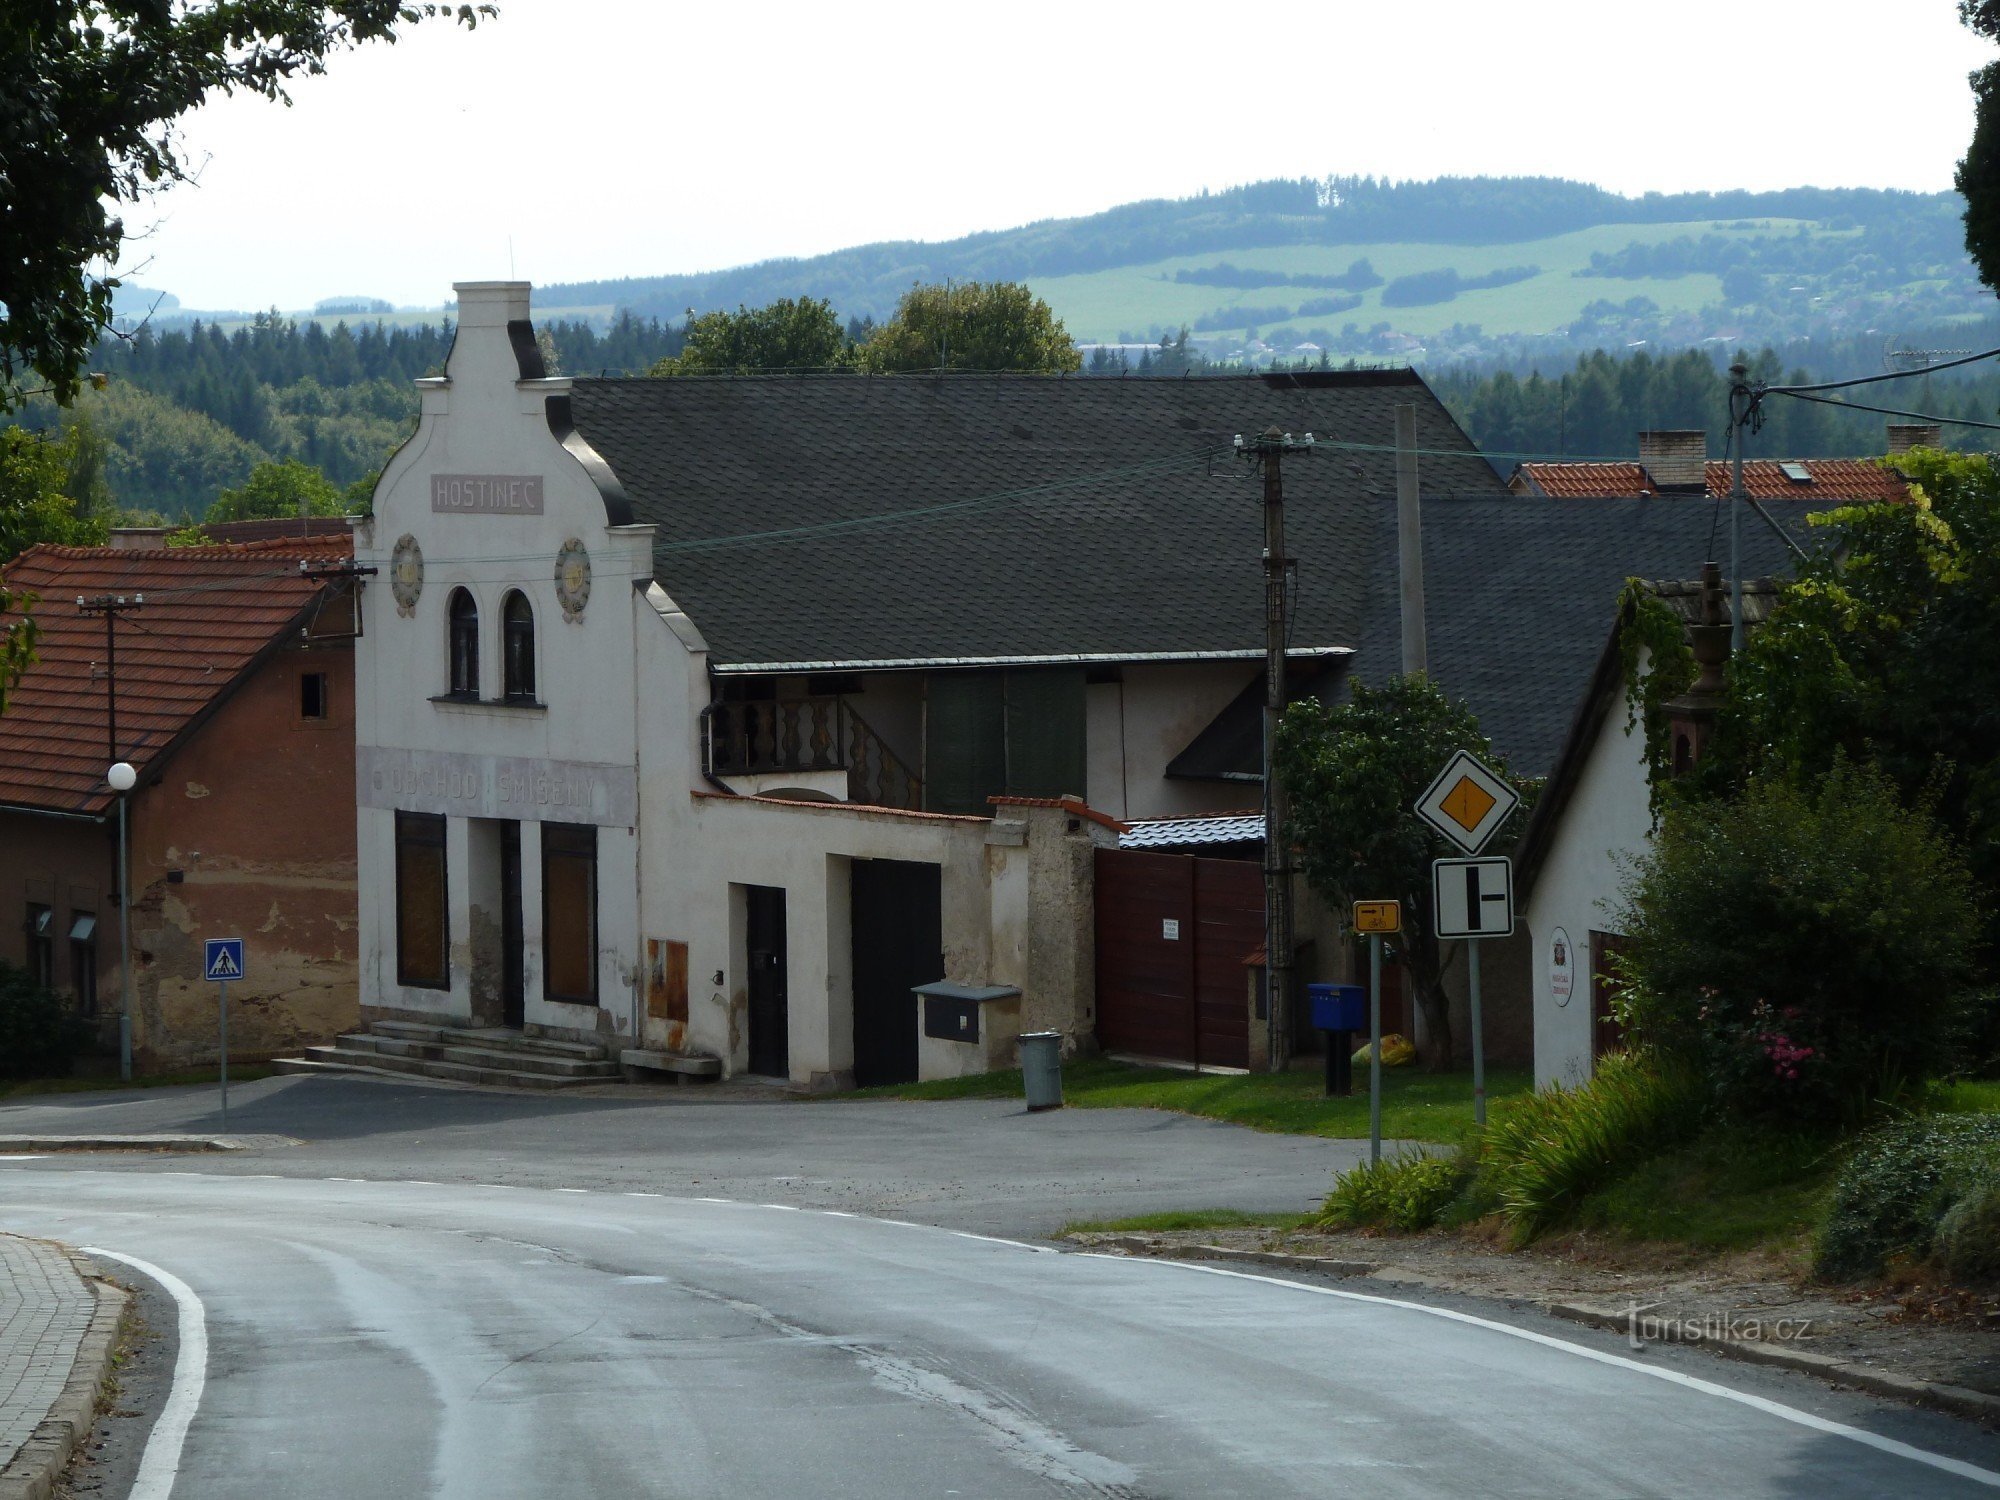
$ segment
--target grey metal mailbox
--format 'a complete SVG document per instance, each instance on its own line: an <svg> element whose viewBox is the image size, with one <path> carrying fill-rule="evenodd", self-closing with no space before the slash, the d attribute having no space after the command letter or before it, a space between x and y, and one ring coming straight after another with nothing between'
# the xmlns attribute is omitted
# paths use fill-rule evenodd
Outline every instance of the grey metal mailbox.
<svg viewBox="0 0 2000 1500"><path fill-rule="evenodd" d="M939 981L912 987L922 1006L923 1036L939 1040L978 1043L981 1039L981 1006L988 1002L1017 997L1021 992L1017 986L977 986L948 981Z"/></svg>

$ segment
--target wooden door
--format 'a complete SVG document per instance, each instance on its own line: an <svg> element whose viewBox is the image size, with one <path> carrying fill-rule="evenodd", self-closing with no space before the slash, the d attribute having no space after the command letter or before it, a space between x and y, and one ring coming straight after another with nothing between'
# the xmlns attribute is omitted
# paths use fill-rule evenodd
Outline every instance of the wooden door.
<svg viewBox="0 0 2000 1500"><path fill-rule="evenodd" d="M1096 855L1097 1035L1106 1050L1202 1065L1245 1067L1248 1060L1248 956L1262 946L1264 914L1261 870L1253 862L1197 859L1185 855L1099 849Z"/></svg>

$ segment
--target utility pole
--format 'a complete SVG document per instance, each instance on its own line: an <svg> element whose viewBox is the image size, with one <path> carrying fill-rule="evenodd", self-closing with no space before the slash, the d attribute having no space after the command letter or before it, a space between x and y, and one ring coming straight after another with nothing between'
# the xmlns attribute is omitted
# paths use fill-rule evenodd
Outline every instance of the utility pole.
<svg viewBox="0 0 2000 1500"><path fill-rule="evenodd" d="M130 766L119 761L116 717L115 630L119 614L144 607L143 593L129 596L105 594L89 600L80 595L76 600L80 615L103 615L106 627L107 751L108 780L118 797L119 825L118 884L121 989L120 1028L120 1079L128 1083L132 1075L132 956L129 915L128 803L135 780Z"/></svg>
<svg viewBox="0 0 2000 1500"><path fill-rule="evenodd" d="M119 760L116 712L115 674L116 670L116 624L119 614L144 608L144 594L135 594L130 596L105 594L89 599L79 595L76 602L80 614L87 616L100 615L104 618L106 643L107 719L107 765Z"/></svg>
<svg viewBox="0 0 2000 1500"><path fill-rule="evenodd" d="M1730 544L1732 595L1732 624L1731 645L1732 657L1741 653L1744 643L1741 558L1739 536L1741 510L1748 500L1744 479L1744 452L1747 439L1754 426L1757 407L1757 396L1749 383L1747 367L1739 362L1730 367L1729 403L1733 449L1733 470L1730 500Z"/></svg>
<svg viewBox="0 0 2000 1500"><path fill-rule="evenodd" d="M1282 459L1286 452L1310 453L1314 443L1311 432L1297 439L1273 426L1247 445L1239 435L1235 446L1244 458L1262 465L1263 491L1266 669L1263 772L1266 831L1264 861L1266 896L1266 986L1269 1068L1282 1072L1290 1060L1293 934L1288 826L1288 802L1275 767L1275 741L1286 700L1285 653L1289 635L1289 592L1292 564L1285 552Z"/></svg>

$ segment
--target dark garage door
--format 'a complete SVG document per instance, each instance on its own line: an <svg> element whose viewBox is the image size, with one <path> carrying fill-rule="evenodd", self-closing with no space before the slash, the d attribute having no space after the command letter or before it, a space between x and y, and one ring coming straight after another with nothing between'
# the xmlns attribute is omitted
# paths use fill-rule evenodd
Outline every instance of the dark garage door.
<svg viewBox="0 0 2000 1500"><path fill-rule="evenodd" d="M1207 1065L1243 1067L1248 1065L1248 975L1243 961L1263 943L1264 904L1261 869L1253 862L1102 849L1096 853L1096 895L1098 1040L1106 1050Z"/></svg>
<svg viewBox="0 0 2000 1500"><path fill-rule="evenodd" d="M851 864L851 908L854 1069L856 1086L911 1082L917 1080L918 1010L912 987L944 978L941 932L941 872L939 866L914 862L856 859Z"/></svg>

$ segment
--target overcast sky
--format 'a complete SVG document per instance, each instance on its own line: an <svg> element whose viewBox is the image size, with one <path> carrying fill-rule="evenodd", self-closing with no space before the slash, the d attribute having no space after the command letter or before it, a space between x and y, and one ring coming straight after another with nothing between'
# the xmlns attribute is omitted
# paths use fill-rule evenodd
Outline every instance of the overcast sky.
<svg viewBox="0 0 2000 1500"><path fill-rule="evenodd" d="M1103 0L687 4L656 0L500 0L501 16L470 34L432 23L400 42L334 58L327 76L296 85L294 108L226 99L190 117L186 140L205 163L199 181L132 211L127 275L196 307L302 307L340 293L441 305L453 280L518 276L538 283L700 270L890 238L936 239L1276 176L1544 174L1587 180L1621 192L1818 185L1945 189L1971 130L1967 75L1991 50L1957 23L1955 0L1679 0L1670 6L1571 0L1174 4Z"/></svg>

